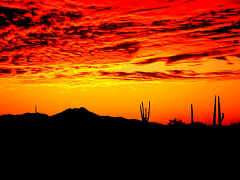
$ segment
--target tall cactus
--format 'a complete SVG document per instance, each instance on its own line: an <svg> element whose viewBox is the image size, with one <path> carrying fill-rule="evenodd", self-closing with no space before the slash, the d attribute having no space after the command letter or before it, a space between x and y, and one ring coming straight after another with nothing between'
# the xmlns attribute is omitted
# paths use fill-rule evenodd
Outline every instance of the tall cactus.
<svg viewBox="0 0 240 180"><path fill-rule="evenodd" d="M218 96L217 100L215 95L214 111L213 116L213 126L216 126L216 118L217 114L216 110L218 110L218 125L221 126L222 126L222 123L224 119L225 115L225 114L221 112L221 107L220 96ZM218 108L216 107L217 105L218 107ZM217 101L218 99L218 103Z"/></svg>
<svg viewBox="0 0 240 180"><path fill-rule="evenodd" d="M140 109L141 117L143 122L149 122L150 114L150 100L149 102L149 106L147 110L147 108L148 107L144 108L144 104L143 101L140 105Z"/></svg>
<svg viewBox="0 0 240 180"><path fill-rule="evenodd" d="M217 100L215 95L214 109L213 118L213 125L215 128L216 124L216 100Z"/></svg>
<svg viewBox="0 0 240 180"><path fill-rule="evenodd" d="M191 104L191 124L194 124L194 115L193 108L193 104Z"/></svg>

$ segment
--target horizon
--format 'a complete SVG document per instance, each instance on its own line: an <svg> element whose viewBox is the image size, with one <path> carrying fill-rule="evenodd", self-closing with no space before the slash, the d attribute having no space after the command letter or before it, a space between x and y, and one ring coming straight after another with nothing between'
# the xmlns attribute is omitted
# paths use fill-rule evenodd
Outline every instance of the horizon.
<svg viewBox="0 0 240 180"><path fill-rule="evenodd" d="M215 96L220 96L222 111L225 115L224 124L228 124L240 122L240 99L239 95L240 89L240 4L239 0L144 0L120 0L116 2L109 0L47 0L43 2L39 0L18 0L6 1L2 0L0 4L0 79L1 89L0 114L22 114L34 110L34 106L38 105L38 111L45 114L52 115L69 108L84 107L90 111L100 115L106 115L131 119L141 119L139 107L141 102L151 101L151 110L150 121L166 124L170 120L175 119L182 120L187 123L191 121L191 104L193 104L195 121L209 124L212 123Z"/></svg>
<svg viewBox="0 0 240 180"><path fill-rule="evenodd" d="M62 113L69 110L73 110L75 109L77 110L84 109L91 113L93 113L100 116L119 117L121 117L126 119L135 120L133 119L141 121L141 118L127 118L123 116L112 116L109 114L104 113L100 114L94 112L87 108L82 106L80 107L73 107L61 110L60 112L56 112L52 114L41 112L38 111L38 106L36 105L34 105L34 109L32 112L30 111L22 113L16 114L0 114L0 116L10 115L19 116L17 115L32 114L44 114L50 116L48 117L54 116L58 114ZM199 121L199 120L196 116L194 107L195 107L192 103L191 106L191 112L188 113L194 113L192 114L191 115L191 121L189 117L189 120L188 120L173 118L168 120L163 123L163 121L155 120L151 118L150 118L151 120L148 119L147 122L153 123L157 123L161 124L166 125L171 121L174 120L185 123L185 124L202 123L208 125L213 125L213 111L212 113L212 117L208 119L205 119L205 121ZM233 122L224 122L223 120L223 125L232 125L236 123L240 123L239 121ZM143 103L144 108L148 108L149 114L150 116L151 112L150 110L149 112L149 107L148 107L144 106L147 105L143 102L141 102L141 104ZM215 98L222 98L219 96L215 96ZM220 115L216 114L216 118L218 118L218 116ZM140 110L139 112L139 116L141 116ZM149 106L150 106L151 101L149 101ZM214 113L218 113L219 110L216 110L218 111ZM214 103L218 103L218 99L217 101ZM221 104L220 102L220 106L221 108ZM194 122L193 120L194 118ZM197 122L196 120L197 118ZM222 117L222 114L221 115ZM217 123L218 125L218 122Z"/></svg>

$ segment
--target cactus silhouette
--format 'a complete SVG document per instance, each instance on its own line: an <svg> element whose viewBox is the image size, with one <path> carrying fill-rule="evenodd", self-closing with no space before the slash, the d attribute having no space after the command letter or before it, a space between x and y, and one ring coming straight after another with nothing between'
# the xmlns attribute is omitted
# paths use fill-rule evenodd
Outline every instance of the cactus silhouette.
<svg viewBox="0 0 240 180"><path fill-rule="evenodd" d="M145 109L144 105L143 101L140 105L140 109L141 117L143 122L149 122L150 114L150 100L149 102L149 106L147 110L147 106Z"/></svg>
<svg viewBox="0 0 240 180"><path fill-rule="evenodd" d="M218 109L218 125L221 126L222 126L222 123L224 119L225 115L225 114L221 112L221 106L220 97L219 95L217 99L215 95L214 109L213 118L213 125L215 128L216 124L216 120L217 112L216 112Z"/></svg>
<svg viewBox="0 0 240 180"><path fill-rule="evenodd" d="M194 124L194 117L193 104L191 104L191 124Z"/></svg>
<svg viewBox="0 0 240 180"><path fill-rule="evenodd" d="M216 124L216 95L215 98L214 107L213 120L213 125L215 128Z"/></svg>

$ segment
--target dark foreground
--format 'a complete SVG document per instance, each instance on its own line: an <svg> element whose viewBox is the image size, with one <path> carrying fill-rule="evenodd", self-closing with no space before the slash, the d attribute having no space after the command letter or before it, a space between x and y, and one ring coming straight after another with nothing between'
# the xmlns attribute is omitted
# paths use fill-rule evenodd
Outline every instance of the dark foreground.
<svg viewBox="0 0 240 180"><path fill-rule="evenodd" d="M148 128L152 129L167 128L212 128L212 126L208 126L204 124L200 123L188 124L184 124L183 122L174 120L170 121L168 125L164 125L156 123L148 123L137 120L131 120L119 117L101 116L98 115L91 112L84 108L79 108L81 109L69 109L58 114L51 116L45 115L47 114L33 113L28 113L21 115L6 115L0 116L0 122L7 121L52 121L50 122L57 121L66 122L75 125L80 125L78 124L85 126L111 128ZM221 127L222 128L240 128L240 124L233 124L233 125Z"/></svg>

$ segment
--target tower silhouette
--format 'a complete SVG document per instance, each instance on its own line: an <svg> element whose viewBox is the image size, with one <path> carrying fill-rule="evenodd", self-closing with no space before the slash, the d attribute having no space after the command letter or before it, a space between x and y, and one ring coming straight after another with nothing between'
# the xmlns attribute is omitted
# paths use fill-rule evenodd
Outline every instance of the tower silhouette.
<svg viewBox="0 0 240 180"><path fill-rule="evenodd" d="M35 112L37 115L38 112L37 105L35 105Z"/></svg>

